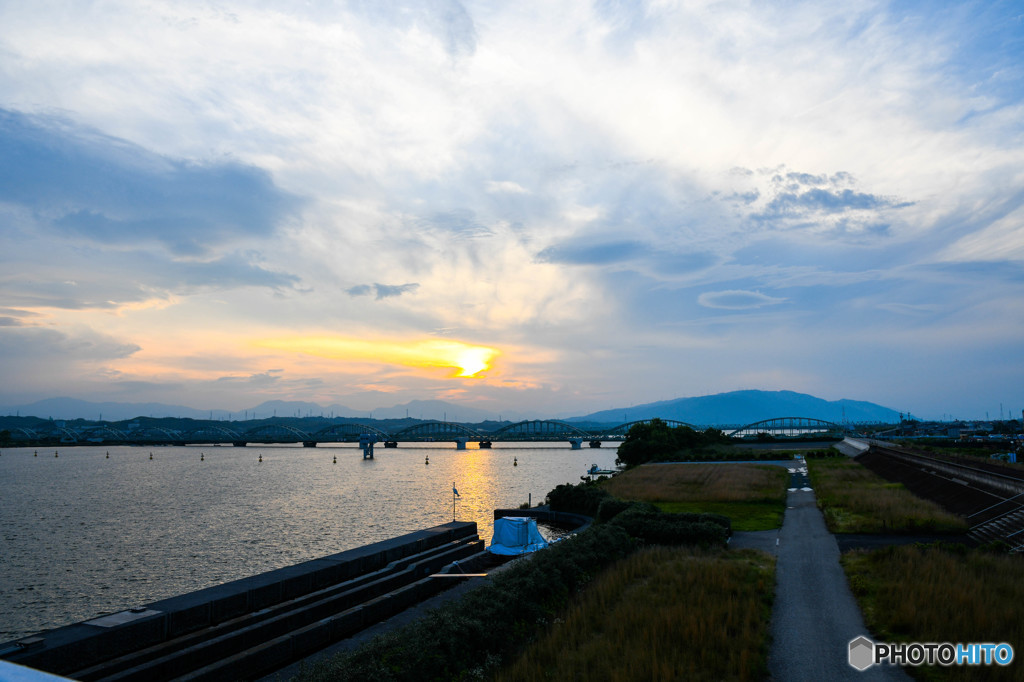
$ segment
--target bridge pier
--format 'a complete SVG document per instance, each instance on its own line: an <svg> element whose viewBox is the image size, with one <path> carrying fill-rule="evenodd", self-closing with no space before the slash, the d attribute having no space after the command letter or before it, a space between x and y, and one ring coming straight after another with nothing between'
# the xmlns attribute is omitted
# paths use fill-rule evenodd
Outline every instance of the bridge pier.
<svg viewBox="0 0 1024 682"><path fill-rule="evenodd" d="M479 448L484 449L490 449L492 446L492 442L487 440L484 440L479 442Z"/></svg>
<svg viewBox="0 0 1024 682"><path fill-rule="evenodd" d="M385 448L397 448L398 446L398 442L396 441L385 441L384 444Z"/></svg>
<svg viewBox="0 0 1024 682"><path fill-rule="evenodd" d="M591 448L598 448L602 447L602 442L599 440L592 440L589 444L590 449Z"/></svg>
<svg viewBox="0 0 1024 682"><path fill-rule="evenodd" d="M582 449L582 445L583 439L581 438L570 438L569 441L571 445L571 449L576 450Z"/></svg>
<svg viewBox="0 0 1024 682"><path fill-rule="evenodd" d="M373 446L377 439L375 435L369 434L361 434L359 443L361 448L363 451L363 459L374 459Z"/></svg>
<svg viewBox="0 0 1024 682"><path fill-rule="evenodd" d="M317 442L315 441L304 441L303 443L303 447L308 448L313 448L317 447Z"/></svg>
<svg viewBox="0 0 1024 682"><path fill-rule="evenodd" d="M466 450L467 438L463 437L455 438L456 448L458 450Z"/></svg>
<svg viewBox="0 0 1024 682"><path fill-rule="evenodd" d="M247 446L247 442L245 441L236 441L231 444L235 447L245 447Z"/></svg>

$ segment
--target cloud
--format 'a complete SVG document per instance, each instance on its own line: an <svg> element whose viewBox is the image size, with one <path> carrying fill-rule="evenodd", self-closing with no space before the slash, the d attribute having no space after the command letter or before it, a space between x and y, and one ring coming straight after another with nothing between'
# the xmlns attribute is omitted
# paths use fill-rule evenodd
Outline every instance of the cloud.
<svg viewBox="0 0 1024 682"><path fill-rule="evenodd" d="M130 143L75 124L64 118L0 109L0 200L23 206L43 217L57 233L119 248L159 243L177 256L203 256L214 248L240 238L270 236L301 204L297 198L277 188L267 172L250 165L227 161L200 164L160 156Z"/></svg>
<svg viewBox="0 0 1024 682"><path fill-rule="evenodd" d="M536 261L543 263L588 266L609 266L615 268L627 268L643 272L652 277L658 278L673 279L681 275L688 275L710 267L719 260L715 254L706 251L678 252L670 248L659 249L649 244L631 240L611 240L607 241L597 238L573 238L545 248L536 254Z"/></svg>
<svg viewBox="0 0 1024 682"><path fill-rule="evenodd" d="M493 194L528 194L531 192L514 181L488 181L486 184L486 191Z"/></svg>
<svg viewBox="0 0 1024 682"><path fill-rule="evenodd" d="M282 378L281 374L282 370L278 369L276 370L271 370L246 376L225 376L217 378L216 382L222 384L243 385L258 388L262 388L274 385L279 382Z"/></svg>
<svg viewBox="0 0 1024 682"><path fill-rule="evenodd" d="M126 358L141 350L139 345L120 341L110 336L85 328L76 329L70 332L38 327L2 327L0 334L0 355L6 364L16 359L54 358L58 357L67 362L82 360L94 361Z"/></svg>
<svg viewBox="0 0 1024 682"><path fill-rule="evenodd" d="M264 0L144 4L110 0L102 5L7 3L0 29L0 298L40 317L4 312L4 333L43 327L75 339L82 324L147 350L101 368L133 372L140 391L203 386L221 399L261 389L244 383L274 360L236 353L225 328L243 338L335 328L359 338L383 330L397 338L422 338L441 326L483 348L517 342L530 352L502 354L503 398L534 407L643 396L685 385L714 390L760 374L747 358L767 356L778 375L830 387L864 375L891 395L915 383L889 358L911 356L923 336L938 349L962 339L963 373L979 368L1003 340L1021 339L1021 215L1024 159L1019 22L1007 4L794 3L779 7L747 2L416 3L409 0L339 3L321 0L285 7ZM326 371L303 355L267 391L341 393L359 381L429 397L446 389L440 380ZM78 376L83 391L106 390L95 360L59 364L60 344L45 344L64 381ZM218 357L202 367L182 366L178 357L204 355L185 332L216 346ZM852 348L863 363L834 364L832 347ZM830 349L811 363L805 338ZM1012 396L1016 385L1001 377L996 383ZM476 381L466 395L486 395ZM695 361L674 363L683 350Z"/></svg>
<svg viewBox="0 0 1024 682"><path fill-rule="evenodd" d="M375 283L371 285L366 284L353 286L346 290L349 295L355 297L360 296L364 296L374 293L377 300L388 298L397 297L407 293L415 292L419 287L419 283L408 283L400 285L390 285Z"/></svg>
<svg viewBox="0 0 1024 682"><path fill-rule="evenodd" d="M759 292L739 290L724 290L713 292L706 292L698 295L698 303L705 307L718 309L737 310L754 309L782 303L787 299L768 296Z"/></svg>
<svg viewBox="0 0 1024 682"><path fill-rule="evenodd" d="M493 236L494 232L491 228L487 227L478 220L474 211L470 209L455 209L448 211L435 213L416 222L416 230L439 231L448 235L463 238L477 238Z"/></svg>
<svg viewBox="0 0 1024 682"><path fill-rule="evenodd" d="M561 263L579 265L605 265L626 262L640 255L649 254L649 248L636 241L625 240L596 243L589 240L574 240L545 248L536 255L541 262Z"/></svg>

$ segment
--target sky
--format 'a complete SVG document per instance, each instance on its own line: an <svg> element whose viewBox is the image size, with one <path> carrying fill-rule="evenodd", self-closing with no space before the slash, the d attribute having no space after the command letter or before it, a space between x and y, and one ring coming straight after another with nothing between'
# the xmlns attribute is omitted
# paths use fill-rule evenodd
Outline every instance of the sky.
<svg viewBox="0 0 1024 682"><path fill-rule="evenodd" d="M826 398L866 400L926 418L1020 415L1024 400L1024 10L1019 2L524 1L500 2L121 0L0 0L0 406L59 396L240 410L274 398L369 409L431 398L522 416L559 416L742 389L791 390Z"/></svg>

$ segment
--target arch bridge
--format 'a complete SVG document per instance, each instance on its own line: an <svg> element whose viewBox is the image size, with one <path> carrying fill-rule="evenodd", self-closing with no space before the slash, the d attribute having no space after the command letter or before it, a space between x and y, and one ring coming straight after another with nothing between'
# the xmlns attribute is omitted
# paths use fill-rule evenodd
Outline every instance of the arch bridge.
<svg viewBox="0 0 1024 682"><path fill-rule="evenodd" d="M730 437L749 437L764 433L772 436L793 437L816 435L841 435L847 432L846 427L830 421L804 417L779 417L755 422L735 429L725 434Z"/></svg>
<svg viewBox="0 0 1024 682"><path fill-rule="evenodd" d="M423 441L455 439L463 438L467 440L489 440L489 437L471 428L456 423L441 421L432 421L414 425L401 430L390 435L386 440L395 441Z"/></svg>
<svg viewBox="0 0 1024 682"><path fill-rule="evenodd" d="M646 424L652 422L653 418L627 422L606 430L597 435L611 439L624 439L632 426L639 424ZM681 421L668 419L659 419L664 423L673 428L685 426L696 431L701 431L705 428Z"/></svg>
<svg viewBox="0 0 1024 682"><path fill-rule="evenodd" d="M563 440L576 438L585 439L592 439L594 435L566 422L555 420L528 420L506 426L489 435L493 440L530 440L534 441Z"/></svg>

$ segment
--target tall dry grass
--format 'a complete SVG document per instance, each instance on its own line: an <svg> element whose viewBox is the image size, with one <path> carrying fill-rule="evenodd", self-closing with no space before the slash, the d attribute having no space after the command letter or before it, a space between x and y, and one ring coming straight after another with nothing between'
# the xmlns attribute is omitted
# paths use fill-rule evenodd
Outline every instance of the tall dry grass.
<svg viewBox="0 0 1024 682"><path fill-rule="evenodd" d="M1024 599L1024 561L1021 557L939 546L906 545L868 552L859 550L848 553L841 559L852 589L860 604L867 625L879 641L949 642L953 643L1004 642L1013 645L1016 660L1005 669L998 666L934 668L919 667L914 674L919 677L934 680L1024 680L1024 620L1021 609Z"/></svg>
<svg viewBox="0 0 1024 682"><path fill-rule="evenodd" d="M613 496L623 499L653 502L751 502L774 501L785 498L787 474L784 468L770 465L734 464L648 464L629 470L607 481L604 485Z"/></svg>
<svg viewBox="0 0 1024 682"><path fill-rule="evenodd" d="M963 519L941 508L938 504L918 497L898 483L892 483L872 472L853 459L839 457L824 459L807 459L810 479L815 490L818 506L822 511L829 530L835 533L966 533L967 525Z"/></svg>
<svg viewBox="0 0 1024 682"><path fill-rule="evenodd" d="M785 469L771 465L735 464L648 464L627 471L604 483L605 489L619 499L644 501L653 503L666 512L710 512L725 515L731 519L733 530L748 531L780 528L784 513L788 475Z"/></svg>
<svg viewBox="0 0 1024 682"><path fill-rule="evenodd" d="M600 574L562 621L494 678L499 681L564 680L630 681L637 680L760 680L765 676L769 625L774 583L774 557L753 550L708 552L690 548L656 548L640 551Z"/></svg>

